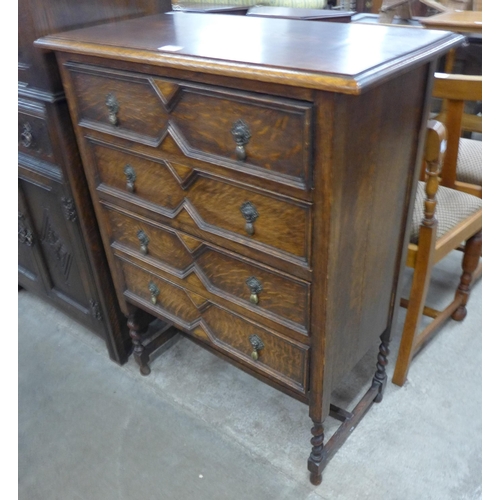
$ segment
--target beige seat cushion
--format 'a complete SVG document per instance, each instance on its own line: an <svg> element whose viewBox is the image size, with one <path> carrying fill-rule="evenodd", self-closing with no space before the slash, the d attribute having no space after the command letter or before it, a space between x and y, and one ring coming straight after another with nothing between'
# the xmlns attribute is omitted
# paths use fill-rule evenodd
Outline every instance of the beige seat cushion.
<svg viewBox="0 0 500 500"><path fill-rule="evenodd" d="M438 239L452 229L459 223L482 208L482 200L475 196L471 195L452 189L440 186L437 193L436 217L438 222L437 229L437 237ZM417 188L417 192L415 202L415 208L413 213L411 234L410 241L413 243L418 243L419 229L424 216L425 182L419 181Z"/></svg>
<svg viewBox="0 0 500 500"><path fill-rule="evenodd" d="M461 138L459 142L459 147L457 163L457 170L456 177L458 181L469 183L477 185L482 185L482 141L475 140L471 139Z"/></svg>

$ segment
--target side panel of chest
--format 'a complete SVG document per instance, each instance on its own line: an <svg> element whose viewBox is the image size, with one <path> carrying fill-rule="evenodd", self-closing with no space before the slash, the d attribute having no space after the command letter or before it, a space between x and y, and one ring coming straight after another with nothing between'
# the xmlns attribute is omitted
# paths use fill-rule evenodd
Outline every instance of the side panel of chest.
<svg viewBox="0 0 500 500"><path fill-rule="evenodd" d="M420 169L421 139L427 115L426 90L431 69L427 64L415 69L356 97L336 94L331 102L333 113L333 126L331 141L331 188L323 194L331 201L329 221L324 221L324 214L316 214L314 239L320 226L328 229L328 240L323 243L328 249L328 281L324 290L329 298L328 306L325 311L327 344L331 342L331 351L324 354L332 360L330 377L334 386L355 365L368 350L379 342L379 337L390 325L395 305L395 297L402 256L406 255L405 233L408 217L413 211L412 192L416 171ZM320 262L313 257L313 283L321 283L322 267ZM313 285L313 310L318 300L317 286ZM320 256L319 247L313 247L313 255Z"/></svg>

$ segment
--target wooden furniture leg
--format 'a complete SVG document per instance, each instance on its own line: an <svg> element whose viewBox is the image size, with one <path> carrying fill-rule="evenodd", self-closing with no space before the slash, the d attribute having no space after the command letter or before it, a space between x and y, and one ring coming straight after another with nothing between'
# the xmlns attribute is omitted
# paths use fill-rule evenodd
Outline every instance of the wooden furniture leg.
<svg viewBox="0 0 500 500"><path fill-rule="evenodd" d="M319 423L313 422L313 426L311 430L312 436L311 441L312 448L308 463L308 468L310 472L310 480L313 485L319 485L322 480L322 464L325 460L324 453L324 431L323 422Z"/></svg>
<svg viewBox="0 0 500 500"><path fill-rule="evenodd" d="M466 306L469 297L471 285L473 282L475 277L475 273L479 266L479 261L482 254L482 232L479 232L466 242L462 264L463 271L455 297L461 299L460 305L455 312L451 316L453 320L461 321L466 317L467 311Z"/></svg>
<svg viewBox="0 0 500 500"><path fill-rule="evenodd" d="M447 73L453 73L453 69L455 61L456 53L456 49L451 49L447 54L445 60L445 65L444 72Z"/></svg>
<svg viewBox="0 0 500 500"><path fill-rule="evenodd" d="M386 368L388 361L390 336L389 338L389 329L381 337L381 342L377 359L376 371L370 388L358 403L352 412L330 405L330 416L343 422L331 438L324 445L324 431L323 422L313 422L311 443L312 447L311 453L308 462L308 469L310 472L310 480L313 485L319 485L322 480L322 472L327 464L341 447L354 430L373 404L381 402L387 381Z"/></svg>
<svg viewBox="0 0 500 500"><path fill-rule="evenodd" d="M132 341L133 345L133 355L135 360L139 366L141 375L149 375L151 371L149 364L149 354L143 343L143 339L148 329L150 318L143 314L141 310L137 309L129 315L127 323Z"/></svg>
<svg viewBox="0 0 500 500"><path fill-rule="evenodd" d="M128 317L128 326L133 345L133 356L139 367L141 375L149 375L151 370L149 365L153 358L158 356L162 352L172 346L181 335L179 331L169 322L160 321L150 314L140 309L135 309Z"/></svg>
<svg viewBox="0 0 500 500"><path fill-rule="evenodd" d="M407 312L402 333L398 356L395 367L392 382L397 385L402 386L406 380L410 364L414 354L416 336L416 332L422 319L432 268L429 264L430 259L424 252L420 252L417 257L417 261L415 266ZM430 252L434 247L434 242L430 246Z"/></svg>
<svg viewBox="0 0 500 500"><path fill-rule="evenodd" d="M388 363L388 356L390 352L389 348L389 344L390 340L387 332L381 336L381 343L379 347L379 352L377 358L377 369L372 382L372 388L378 389L378 392L374 402L381 403L387 382L386 367Z"/></svg>

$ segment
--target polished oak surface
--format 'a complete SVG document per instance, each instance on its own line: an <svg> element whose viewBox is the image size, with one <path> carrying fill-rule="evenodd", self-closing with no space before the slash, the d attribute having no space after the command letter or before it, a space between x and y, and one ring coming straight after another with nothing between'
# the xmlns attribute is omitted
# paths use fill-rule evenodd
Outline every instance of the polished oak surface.
<svg viewBox="0 0 500 500"><path fill-rule="evenodd" d="M47 37L36 42L39 47L113 58L119 53L121 59L196 71L294 85L351 93L356 93L385 76L403 71L407 66L432 59L445 48L456 46L459 35L434 31L408 30L402 37L401 28L354 24L312 23L292 20L255 18L244 16L216 16L192 13L188 15L174 12L79 30Z"/></svg>

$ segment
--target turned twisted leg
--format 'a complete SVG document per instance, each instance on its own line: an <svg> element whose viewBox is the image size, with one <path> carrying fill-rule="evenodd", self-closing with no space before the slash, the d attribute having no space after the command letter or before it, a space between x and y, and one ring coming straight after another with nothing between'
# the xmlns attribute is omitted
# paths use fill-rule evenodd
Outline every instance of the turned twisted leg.
<svg viewBox="0 0 500 500"><path fill-rule="evenodd" d="M140 373L145 376L150 374L151 370L149 366L149 354L145 349L143 342L143 338L148 329L148 324L140 313L140 311L134 311L128 318L127 325L129 329L129 333L133 344L133 355L135 360L139 366Z"/></svg>
<svg viewBox="0 0 500 500"><path fill-rule="evenodd" d="M384 391L386 386L387 380L386 367L388 363L388 356L390 352L389 347L389 339L384 338L384 336L381 336L381 343L379 347L379 352L377 358L376 371L373 378L372 383L372 387L378 387L378 394L373 401L378 403L382 401Z"/></svg>
<svg viewBox="0 0 500 500"><path fill-rule="evenodd" d="M309 462L312 462L316 466L315 469L318 469L323 459L324 439L324 428L322 423L315 423L311 430L313 436L311 439L312 450L309 458ZM321 484L322 478L321 472L311 471L310 476L310 480L312 484L317 485ZM311 467L308 468L311 470Z"/></svg>

